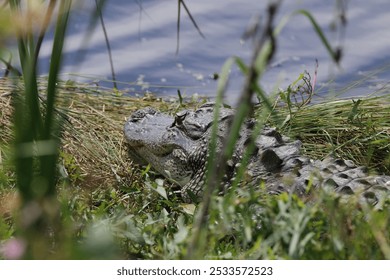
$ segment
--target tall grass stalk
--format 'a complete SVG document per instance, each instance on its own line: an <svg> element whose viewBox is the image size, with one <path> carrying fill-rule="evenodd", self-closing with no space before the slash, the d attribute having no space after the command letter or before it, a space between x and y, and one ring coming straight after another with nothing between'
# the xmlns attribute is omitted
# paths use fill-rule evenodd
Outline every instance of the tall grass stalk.
<svg viewBox="0 0 390 280"><path fill-rule="evenodd" d="M202 38L206 38L205 37L195 20L187 6L184 1L185 0L178 0L178 5L177 24L177 39L176 56L179 52L180 44L180 31L181 13L181 7L183 6L192 23Z"/></svg>
<svg viewBox="0 0 390 280"><path fill-rule="evenodd" d="M60 68L65 37L72 0L67 0L61 1L50 1L46 9L46 14L43 21L38 38L35 38L32 24L25 30L19 30L17 36L20 63L22 70L24 86L22 91L15 91L13 95L15 142L15 160L17 185L22 201L22 206L19 219L19 235L26 240L28 246L24 256L28 258L46 258L55 241L48 239L49 235L55 238L58 232L59 220L59 206L56 199L56 186L58 150L60 143L60 126L54 111L57 79ZM38 88L38 67L37 63L41 44L53 14L57 7L55 29L46 92L46 96L40 98L40 92ZM11 9L22 18L26 16L29 7L16 0L9 1ZM39 250L36 244L44 245ZM43 98L43 106L40 105Z"/></svg>
<svg viewBox="0 0 390 280"><path fill-rule="evenodd" d="M108 54L111 71L112 81L113 79L113 85L114 89L115 89L119 88L117 86L115 73L113 60L112 57L111 46L109 41L107 32L105 26L102 10L103 10L103 5L107 2L104 0L99 0L101 1L95 0L96 11L97 11L100 22L104 36Z"/></svg>

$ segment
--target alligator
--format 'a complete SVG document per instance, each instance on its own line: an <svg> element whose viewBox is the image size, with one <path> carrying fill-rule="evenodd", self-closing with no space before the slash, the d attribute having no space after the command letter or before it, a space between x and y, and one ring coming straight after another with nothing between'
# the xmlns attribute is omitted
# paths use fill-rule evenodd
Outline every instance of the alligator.
<svg viewBox="0 0 390 280"><path fill-rule="evenodd" d="M355 165L352 161L328 157L323 160L314 160L301 154L302 144L300 140L293 140L279 133L275 128L264 125L261 132L252 143L255 147L245 168L244 181L252 186L263 185L269 194L279 194L283 192L295 193L300 196L306 195L313 189L320 188L344 195L358 194L359 199L363 199L374 205L388 197L390 193L390 176L384 175L373 175L368 172L368 168ZM191 202L194 197L201 198L205 184L207 159L214 115L214 103L207 103L194 110L184 110L173 116L160 112L150 107L135 111L124 125L124 134L128 147L129 154L133 161L139 164L150 164L154 169L180 186L181 195L184 201ZM230 182L235 178L237 169L241 164L243 153L248 147L256 120L250 117L243 124L240 130L240 135L236 143L233 156L226 162L226 170L223 179L221 192L225 191ZM222 106L220 110L217 127L217 153L221 151L229 127L236 110Z"/></svg>

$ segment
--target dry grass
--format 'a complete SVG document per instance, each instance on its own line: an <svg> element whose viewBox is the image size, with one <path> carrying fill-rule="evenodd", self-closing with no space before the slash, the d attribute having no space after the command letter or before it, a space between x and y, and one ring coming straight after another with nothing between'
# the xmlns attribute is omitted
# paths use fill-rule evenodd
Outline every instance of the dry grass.
<svg viewBox="0 0 390 280"><path fill-rule="evenodd" d="M125 121L132 112L142 107L151 106L163 111L172 112L178 110L181 105L176 101L168 101L149 95L141 97L131 97L119 92L84 84L79 84L63 82L58 85L57 108L63 127L61 158L64 173L71 181L79 186L95 188L101 186L111 186L119 184L132 184L138 179L134 174L133 166L127 155L122 131ZM0 139L0 160L6 156L4 150L12 138L12 112L11 99L15 85L8 80L2 78L0 85L0 126L1 130ZM195 106L195 103L188 102L185 106Z"/></svg>
<svg viewBox="0 0 390 280"><path fill-rule="evenodd" d="M142 97L130 97L121 93L94 86L63 82L58 85L58 111L63 118L63 147L61 153L61 161L69 179L80 186L95 188L99 186L128 185L139 180L127 155L122 131L123 125L129 115L138 108L151 106L163 111L174 112L180 108L178 101L164 101L151 95ZM390 164L389 156L390 152L390 94L382 96L362 99L359 104L352 100L341 100L301 107L290 114L286 107L279 107L279 113L283 119L289 116L289 121L280 129L285 133L295 138L301 139L304 144L305 153L315 158L320 158L330 154L345 158L349 158L360 164L375 168L382 172L389 173ZM0 83L0 126L1 130L0 139L0 164L6 155L4 149L11 140L12 136L11 121L12 114L11 99L13 85L10 81L2 79ZM189 102L181 106L195 107L197 102Z"/></svg>
<svg viewBox="0 0 390 280"><path fill-rule="evenodd" d="M11 91L12 89L10 84L8 80L2 79L0 79L0 109L1 107L0 114L0 144L3 143L9 143L11 139L11 116L12 112L11 105ZM2 155L0 149L0 164L1 162Z"/></svg>

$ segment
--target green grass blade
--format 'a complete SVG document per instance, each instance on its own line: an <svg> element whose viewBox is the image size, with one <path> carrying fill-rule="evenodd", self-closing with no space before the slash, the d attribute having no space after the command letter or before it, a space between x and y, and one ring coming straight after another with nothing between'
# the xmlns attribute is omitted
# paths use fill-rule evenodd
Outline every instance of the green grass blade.
<svg viewBox="0 0 390 280"><path fill-rule="evenodd" d="M176 56L179 52L180 38L180 22L181 8L182 4L187 13L192 23L202 38L205 38L204 34L203 34L195 20L187 6L184 1L185 0L178 0L178 6L177 25L177 39Z"/></svg>
<svg viewBox="0 0 390 280"><path fill-rule="evenodd" d="M35 60L31 57L31 53L34 53L35 48L32 43L33 39L31 35L24 35L25 32L19 30L17 34L18 50L25 86L25 91L23 97L18 98L17 103L24 103L23 105L19 104L15 110L15 114L26 114L27 116L25 119L28 123L27 127L31 130L34 137L38 137L40 131L42 127L42 120L39 106L38 87L36 79L36 65ZM9 1L11 9L21 15L20 1L16 0ZM18 139L21 141L31 141L30 136L25 139ZM24 132L21 132L20 135L24 135L26 136Z"/></svg>
<svg viewBox="0 0 390 280"><path fill-rule="evenodd" d="M338 64L340 60L340 53L336 51L335 52L326 38L321 28L318 24L314 17L313 17L311 13L306 10L298 10L293 13L293 15L298 14L300 14L308 18L312 25L315 31L319 37L321 41L327 50L329 54L335 63Z"/></svg>
<svg viewBox="0 0 390 280"><path fill-rule="evenodd" d="M217 95L215 103L212 129L210 142L209 145L209 153L206 168L206 184L202 201L203 202L195 220L193 230L192 239L187 251L186 258L189 259L200 258L205 245L206 245L204 236L207 234L207 228L205 228L203 224L207 224L208 214L210 208L211 198L212 194L217 187L215 174L217 166L214 161L218 160L217 148L218 134L217 136L219 114L221 106L223 106L223 97L228 81L230 69L234 63L234 58L229 58L222 67L220 76L217 87Z"/></svg>
<svg viewBox="0 0 390 280"><path fill-rule="evenodd" d="M45 123L44 138L48 139L52 130L52 124L54 117L54 105L55 99L57 78L59 73L60 68L65 37L67 25L68 20L72 2L71 0L62 0L59 9L59 13L57 21L53 44L49 73L47 91L46 114Z"/></svg>
<svg viewBox="0 0 390 280"><path fill-rule="evenodd" d="M195 20L187 6L184 1L185 0L179 0L179 3L181 3L186 11L188 15L189 16L191 21L201 37L204 38L205 38L204 34L203 34Z"/></svg>
<svg viewBox="0 0 390 280"><path fill-rule="evenodd" d="M108 54L110 67L111 69L111 73L113 84L114 89L117 89L117 86L115 74L114 65L112 57L111 46L109 41L107 32L106 30L102 12L103 6L102 4L106 3L105 2L104 0L103 2L101 1L95 0L95 4L98 15L104 36L107 50Z"/></svg>
<svg viewBox="0 0 390 280"><path fill-rule="evenodd" d="M34 58L34 64L37 65L38 58L41 46L43 41L46 34L47 29L50 23L50 21L52 17L55 6L57 1L55 0L50 0L45 17L39 34L36 45L35 49Z"/></svg>
<svg viewBox="0 0 390 280"><path fill-rule="evenodd" d="M51 154L45 155L40 157L41 165L41 171L43 176L46 180L46 195L53 195L56 190L55 178L59 144L59 126L56 122L56 118L54 108L56 93L57 80L61 64L62 56L62 52L64 44L66 31L68 24L68 20L72 2L71 0L63 0L60 4L53 44L53 48L52 53L48 79L46 108L45 125L43 135L43 139L47 140L52 139L52 145Z"/></svg>
<svg viewBox="0 0 390 280"><path fill-rule="evenodd" d="M180 46L180 25L181 9L181 2L182 1L178 0L178 11L177 15L176 34L177 38L176 39L176 55L178 55Z"/></svg>

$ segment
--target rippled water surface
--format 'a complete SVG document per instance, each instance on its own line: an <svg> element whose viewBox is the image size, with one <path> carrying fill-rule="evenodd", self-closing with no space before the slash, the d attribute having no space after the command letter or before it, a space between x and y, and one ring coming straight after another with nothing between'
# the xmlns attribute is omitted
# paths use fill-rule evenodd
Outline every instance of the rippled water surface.
<svg viewBox="0 0 390 280"><path fill-rule="evenodd" d="M104 12L104 19L111 47L116 77L120 88L129 90L130 94L147 90L157 94L174 96L179 88L187 97L196 94L211 96L215 95L216 81L211 78L213 74L219 72L224 61L231 56L239 56L248 62L252 49L251 41L243 42L240 38L254 16L264 14L267 1L247 0L189 0L185 1L205 37L200 36L183 9L181 17L180 46L179 54L175 55L176 49L177 1L169 0L132 1L128 0L112 0L107 2ZM324 47L307 19L301 16L293 17L278 39L277 54L262 81L263 86L268 92L277 87L285 87L296 79L305 69L313 75L316 58L319 62L318 83L318 94L325 95L341 88L348 89L354 81L358 81L346 94L351 95L366 95L389 87L390 75L390 1L386 0L365 1L361 0L349 0L347 8L347 27L341 32L333 32L330 27L335 17L335 1L311 0L289 1L283 3L277 20L297 9L307 9L312 13L334 46L340 44L345 52L339 69L333 65ZM87 1L92 3L78 7L71 17L71 24L66 49L64 73L73 73L69 77L76 80L86 76L104 86L112 86L106 79L111 79L111 73L105 41L102 30L99 25L94 31L87 46L84 58L81 60L79 55L80 47L85 36L93 1ZM242 78L236 66L231 73L231 78L227 94L227 100L233 103L242 85ZM42 68L44 72L48 61L51 45L49 40L43 47Z"/></svg>

